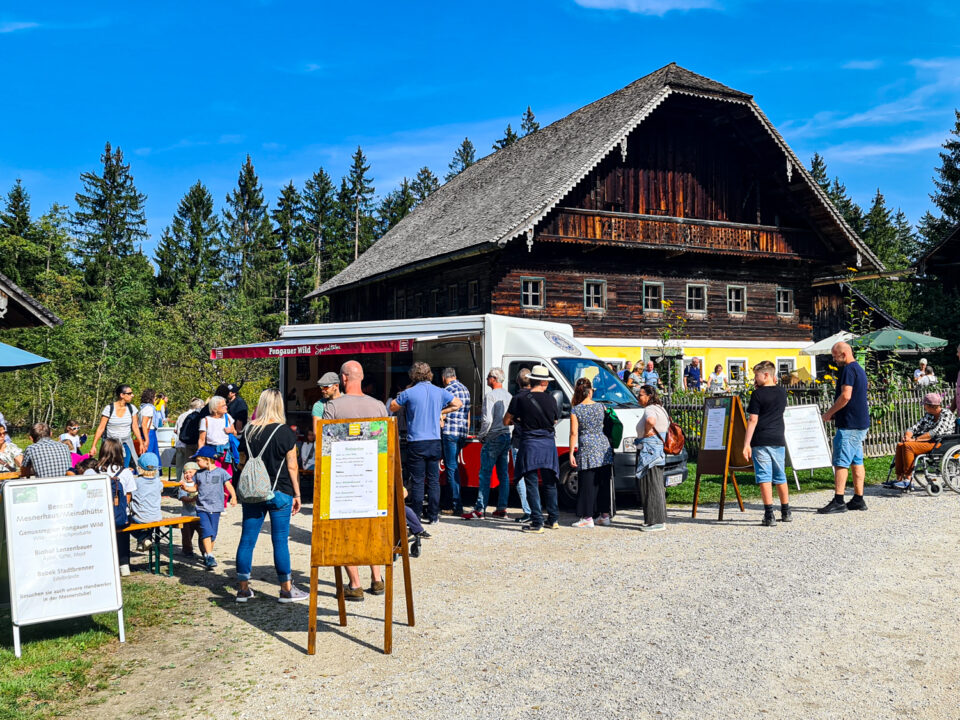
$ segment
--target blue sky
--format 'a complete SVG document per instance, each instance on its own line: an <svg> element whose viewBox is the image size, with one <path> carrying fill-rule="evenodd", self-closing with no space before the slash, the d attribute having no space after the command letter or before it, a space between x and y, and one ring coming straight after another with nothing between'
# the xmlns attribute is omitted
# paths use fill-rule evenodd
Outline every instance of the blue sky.
<svg viewBox="0 0 960 720"><path fill-rule="evenodd" d="M149 253L185 191L200 178L221 205L247 153L251 154L270 202L288 180L301 184L320 165L339 179L358 143L368 156L379 195L428 164L441 178L458 143L468 135L484 155L509 121L516 128L528 103L544 125L670 62L752 94L805 163L818 150L860 204L868 204L878 187L915 222L928 207L937 153L960 106L960 3L820 0L541 0L534 2L346 3L233 0L153 3L51 2L4 2L0 8L0 66L4 67L4 110L0 119L0 191L22 177L38 215L53 202L72 203L82 171L96 169L105 140L124 148L139 189L148 194Z"/></svg>

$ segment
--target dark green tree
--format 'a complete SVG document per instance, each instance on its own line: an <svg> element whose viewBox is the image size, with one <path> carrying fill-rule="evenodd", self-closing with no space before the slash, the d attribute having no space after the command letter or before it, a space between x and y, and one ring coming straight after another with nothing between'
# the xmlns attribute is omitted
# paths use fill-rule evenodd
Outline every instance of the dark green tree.
<svg viewBox="0 0 960 720"><path fill-rule="evenodd" d="M851 199L847 194L846 186L840 182L839 178L835 177L827 193L829 198L846 222L854 231L858 236L863 234L864 228L864 218L863 211L858 204Z"/></svg>
<svg viewBox="0 0 960 720"><path fill-rule="evenodd" d="M314 255L313 284L312 290L316 290L328 278L323 261L328 246L331 242L336 210L335 188L329 175L321 168L305 182L303 195L304 221L309 236L312 242L312 251Z"/></svg>
<svg viewBox="0 0 960 720"><path fill-rule="evenodd" d="M831 185L827 171L826 163L819 153L815 153L811 160L810 172L813 178L825 193L830 194Z"/></svg>
<svg viewBox="0 0 960 720"><path fill-rule="evenodd" d="M411 184L411 190L413 193L417 204L422 203L429 195L440 187L439 180L427 166L423 166L418 172Z"/></svg>
<svg viewBox="0 0 960 720"><path fill-rule="evenodd" d="M158 267L157 288L158 299L164 307L174 305L187 288L196 286L201 283L221 283L223 270L220 264L220 224L214 208L213 197L201 181L197 181L188 191L179 203L171 225L165 228L156 252L155 260Z"/></svg>
<svg viewBox="0 0 960 720"><path fill-rule="evenodd" d="M523 136L531 134L538 131L540 128L540 124L536 121L534 113L532 111L530 106L528 106L522 118L521 129Z"/></svg>
<svg viewBox="0 0 960 720"><path fill-rule="evenodd" d="M405 217L416 206L416 198L412 190L411 185L407 178L404 178L400 187L387 194L382 200L377 210L378 220L378 233L380 237L384 235Z"/></svg>
<svg viewBox="0 0 960 720"><path fill-rule="evenodd" d="M469 138L465 138L455 153L449 165L449 171L444 179L448 181L455 177L476 162L475 152L475 148Z"/></svg>
<svg viewBox="0 0 960 720"><path fill-rule="evenodd" d="M305 296L312 288L313 269L312 256L312 241L305 222L303 199L291 180L281 191L272 215L274 240L280 249L285 259L285 266L283 296L284 310L284 324L306 320L308 306Z"/></svg>
<svg viewBox="0 0 960 720"><path fill-rule="evenodd" d="M895 217L887 207L884 196L878 189L869 211L863 216L863 229L861 236L865 243L877 256L888 270L906 270L911 264L910 252L914 249L915 242L912 230L903 213L898 211ZM911 313L911 288L909 283L891 279L883 279L857 283L857 287L888 312L899 320L906 321Z"/></svg>
<svg viewBox="0 0 960 720"><path fill-rule="evenodd" d="M512 129L511 125L508 123L505 129L503 137L495 141L492 147L494 151L498 150L513 144L520 138Z"/></svg>
<svg viewBox="0 0 960 720"><path fill-rule="evenodd" d="M370 167L359 145L352 158L352 163L347 178L351 201L348 219L348 229L354 243L352 259L355 259L367 249L376 239L376 221L373 202L375 190L373 184L373 178L369 177Z"/></svg>
<svg viewBox="0 0 960 720"><path fill-rule="evenodd" d="M22 181L18 177L11 189L6 195L4 208L0 213L0 231L25 238L31 226L30 211L30 201L29 196L22 186Z"/></svg>
<svg viewBox="0 0 960 720"><path fill-rule="evenodd" d="M955 110L955 123L939 155L941 163L934 178L935 192L931 195L931 199L947 221L952 225L960 224L960 110Z"/></svg>
<svg viewBox="0 0 960 720"><path fill-rule="evenodd" d="M83 190L75 195L76 210L73 215L73 227L79 239L77 250L82 259L87 283L91 293L99 294L102 288L111 288L119 277L124 261L136 252L139 244L148 237L144 207L146 196L136 190L129 164L125 164L121 147L114 150L108 141L101 159L103 166L102 175L92 172L81 173Z"/></svg>

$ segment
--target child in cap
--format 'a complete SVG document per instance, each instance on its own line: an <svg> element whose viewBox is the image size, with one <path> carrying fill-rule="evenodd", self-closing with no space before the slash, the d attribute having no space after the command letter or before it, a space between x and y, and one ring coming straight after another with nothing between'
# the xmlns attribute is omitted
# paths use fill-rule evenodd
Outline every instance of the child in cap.
<svg viewBox="0 0 960 720"><path fill-rule="evenodd" d="M137 479L136 487L131 494L130 507L133 523L150 523L162 520L161 499L163 487L162 480L159 475L160 465L159 457L154 453L148 452L141 455L138 460L138 465L140 473ZM142 551L149 549L153 544L151 537L153 530L148 529L131 531L138 543L137 550Z"/></svg>
<svg viewBox="0 0 960 720"><path fill-rule="evenodd" d="M213 554L214 544L218 531L220 516L224 509L223 499L225 490L229 497L229 504L234 507L237 503L237 498L228 473L222 468L216 466L217 453L213 447L203 445L193 457L199 468L194 477L198 494L196 503L200 529L200 544L204 559L204 565L209 569L215 568L218 564Z"/></svg>
<svg viewBox="0 0 960 720"><path fill-rule="evenodd" d="M199 466L196 462L190 462L184 463L178 496L182 505L182 516L197 517L197 500L198 494L195 479ZM186 557L194 557L193 542L194 529L193 525L184 525L181 530L182 546L182 554Z"/></svg>
<svg viewBox="0 0 960 720"><path fill-rule="evenodd" d="M785 473L785 437L784 414L787 404L786 390L777 384L776 366L771 361L762 361L753 367L756 386L752 393L747 409L749 418L745 437L744 452L746 458L753 461L756 483L760 485L761 495L764 508L763 526L774 526L776 522L773 509L772 485L776 485L781 505L781 522L790 522L792 518L789 502L789 490Z"/></svg>

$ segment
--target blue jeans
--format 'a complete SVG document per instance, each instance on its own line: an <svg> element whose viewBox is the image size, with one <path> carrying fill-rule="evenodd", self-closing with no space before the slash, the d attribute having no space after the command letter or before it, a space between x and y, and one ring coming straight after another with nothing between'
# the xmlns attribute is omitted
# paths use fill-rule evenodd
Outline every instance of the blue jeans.
<svg viewBox="0 0 960 720"><path fill-rule="evenodd" d="M516 484L517 491L520 501L522 510L524 514L529 516L531 512L530 505L527 498L526 485L521 477ZM511 447L511 451L515 467L516 467L517 447Z"/></svg>
<svg viewBox="0 0 960 720"><path fill-rule="evenodd" d="M237 580L249 581L252 568L253 552L266 516L270 515L274 564L279 582L283 583L291 580L291 563L288 543L292 509L292 496L275 490L273 499L265 503L242 504L242 530L236 557Z"/></svg>
<svg viewBox="0 0 960 720"><path fill-rule="evenodd" d="M851 466L860 466L864 464L863 455L863 442L867 433L867 429L848 429L838 428L833 439L833 466L837 468L847 468Z"/></svg>
<svg viewBox="0 0 960 720"><path fill-rule="evenodd" d="M756 484L769 483L776 485L787 483L785 472L785 446L759 446L752 448L753 464Z"/></svg>
<svg viewBox="0 0 960 720"><path fill-rule="evenodd" d="M424 440L407 442L407 470L410 482L408 503L417 514L422 516L423 499L426 491L428 505L425 517L431 521L437 520L439 516L440 485L439 480L439 463L442 453L441 440Z"/></svg>
<svg viewBox="0 0 960 720"><path fill-rule="evenodd" d="M454 514L460 515L464 512L460 497L460 484L458 480L458 457L464 443L464 437L444 434L441 437L442 451L447 483L450 488Z"/></svg>
<svg viewBox="0 0 960 720"><path fill-rule="evenodd" d="M489 496L492 472L495 466L499 484L498 488L499 492L497 507L498 512L506 510L509 497L509 465L508 454L510 450L511 440L509 433L492 438L484 442L481 451L481 466L479 471L478 490L478 496L475 509L481 512L485 512Z"/></svg>
<svg viewBox="0 0 960 720"><path fill-rule="evenodd" d="M552 469L543 468L538 470L533 470L524 475L523 480L526 485L527 495L530 507L531 524L535 527L542 527L544 523L543 512L547 514L547 521L551 524L559 520L559 514L557 490L558 478ZM541 511L541 492L543 497L543 511ZM542 488L538 486L538 481L542 477Z"/></svg>

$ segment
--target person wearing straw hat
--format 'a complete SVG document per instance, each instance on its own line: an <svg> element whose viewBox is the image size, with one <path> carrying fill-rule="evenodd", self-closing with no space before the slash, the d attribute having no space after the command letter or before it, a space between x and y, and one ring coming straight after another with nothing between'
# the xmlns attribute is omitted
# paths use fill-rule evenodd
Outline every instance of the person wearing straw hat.
<svg viewBox="0 0 960 720"><path fill-rule="evenodd" d="M514 396L503 419L505 427L516 423L523 431L515 463L515 477L521 477L526 486L531 518L530 523L522 527L523 532L538 534L543 532L543 528L559 529L558 486L559 467L554 427L559 420L560 412L554 397L545 392L552 378L548 368L542 365L534 365L529 374L530 392ZM542 483L542 488L538 488L538 478ZM548 515L544 523L543 512ZM543 500L541 511L541 492Z"/></svg>
<svg viewBox="0 0 960 720"><path fill-rule="evenodd" d="M923 401L924 415L917 424L905 432L895 451L895 468L898 480L892 486L901 489L909 489L911 485L912 472L916 456L931 452L939 438L954 431L956 416L951 410L944 408L941 395L932 392L925 395Z"/></svg>

